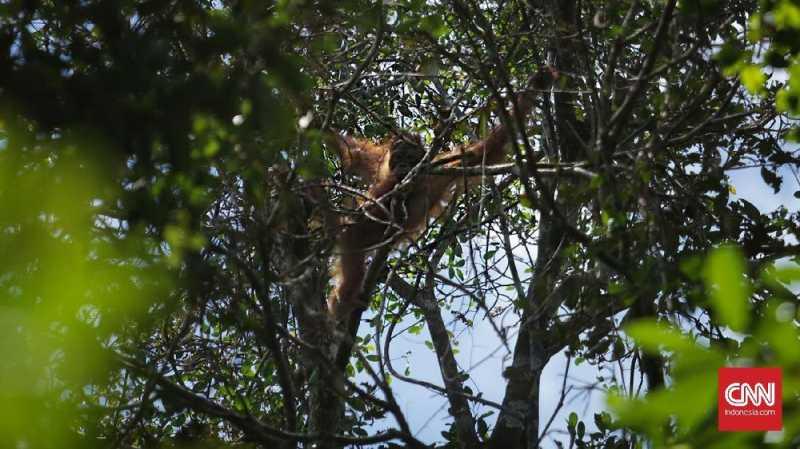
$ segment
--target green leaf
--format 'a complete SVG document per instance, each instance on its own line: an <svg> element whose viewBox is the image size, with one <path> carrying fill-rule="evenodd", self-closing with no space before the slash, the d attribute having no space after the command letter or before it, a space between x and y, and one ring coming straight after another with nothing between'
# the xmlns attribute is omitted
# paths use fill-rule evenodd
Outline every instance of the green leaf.
<svg viewBox="0 0 800 449"><path fill-rule="evenodd" d="M749 317L749 288L744 276L744 259L738 248L731 246L722 246L712 251L707 260L704 272L707 287L711 294L710 298L711 304L720 322L737 331L741 331L747 326Z"/></svg>
<svg viewBox="0 0 800 449"><path fill-rule="evenodd" d="M526 195L524 194L519 197L520 202L519 204L523 207L529 209L533 209L534 205L530 198Z"/></svg>
<svg viewBox="0 0 800 449"><path fill-rule="evenodd" d="M774 21L778 28L800 28L800 8L789 1L782 1L774 11Z"/></svg>
<svg viewBox="0 0 800 449"><path fill-rule="evenodd" d="M574 429L578 421L578 417L576 413L575 412L571 412L568 418L568 428Z"/></svg>
<svg viewBox="0 0 800 449"><path fill-rule="evenodd" d="M652 353L656 353L663 347L670 350L686 351L690 350L694 347L694 343L688 338L672 327L649 320L638 320L627 325L624 329L627 335L634 339L638 345L647 351Z"/></svg>
<svg viewBox="0 0 800 449"><path fill-rule="evenodd" d="M764 84L766 79L765 75L759 66L752 64L748 64L741 68L739 72L739 75L743 85L752 93L756 94L764 92Z"/></svg>
<svg viewBox="0 0 800 449"><path fill-rule="evenodd" d="M449 30L447 26L442 17L438 16L430 15L432 16L427 16L421 19L419 23L420 27L425 31L430 33L434 38L438 38L443 36L448 33Z"/></svg>
<svg viewBox="0 0 800 449"><path fill-rule="evenodd" d="M249 378L253 378L257 375L257 371L256 367L252 364L247 364L242 367L242 373L245 377Z"/></svg>

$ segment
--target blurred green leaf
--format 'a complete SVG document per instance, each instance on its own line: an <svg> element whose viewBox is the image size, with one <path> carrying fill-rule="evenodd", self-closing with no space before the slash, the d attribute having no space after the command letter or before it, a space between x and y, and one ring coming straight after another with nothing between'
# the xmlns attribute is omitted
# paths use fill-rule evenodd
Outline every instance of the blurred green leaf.
<svg viewBox="0 0 800 449"><path fill-rule="evenodd" d="M711 304L721 323L727 325L732 329L738 331L744 330L748 324L750 311L748 299L750 294L749 285L743 275L745 269L743 256L739 250L732 246L722 246L712 251L707 260L704 270L706 285L710 293Z"/></svg>
<svg viewBox="0 0 800 449"><path fill-rule="evenodd" d="M766 77L762 70L759 66L752 64L747 64L738 71L743 85L752 93L756 94L764 92L764 85Z"/></svg>

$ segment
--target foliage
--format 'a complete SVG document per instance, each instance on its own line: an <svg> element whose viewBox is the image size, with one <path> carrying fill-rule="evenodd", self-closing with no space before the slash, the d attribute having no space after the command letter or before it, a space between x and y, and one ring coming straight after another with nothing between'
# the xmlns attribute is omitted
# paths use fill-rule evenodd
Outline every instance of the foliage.
<svg viewBox="0 0 800 449"><path fill-rule="evenodd" d="M0 445L11 447L430 447L763 447L764 435L715 431L715 368L725 365L780 366L784 371L785 431L775 447L795 447L800 433L797 296L800 214L789 204L766 210L736 192L734 178L754 170L779 199L797 179L798 151L793 147L800 94L798 63L800 8L792 1L386 1L33 1L0 3L0 350ZM376 249L365 285L369 309L334 324L325 309L338 218L359 216L363 185L346 175L324 141L331 130L378 139L399 130L419 133L433 154L479 139L500 123L513 133L509 162L484 175L413 243ZM582 389L608 394L608 410L594 410L592 423L579 416L585 405L568 371L590 366L598 380ZM505 361L488 380L471 371L470 355L488 334ZM406 408L407 400L433 396L445 403L446 418L419 432L431 407ZM532 89L538 95L533 115L518 120L508 113L515 93ZM538 92L527 81L545 65L559 73L557 84ZM545 366L566 358L561 392L547 389ZM484 391L487 380L505 388L500 396ZM544 398L559 396L555 410L543 410ZM436 377L425 376L424 359L435 365Z"/></svg>
<svg viewBox="0 0 800 449"><path fill-rule="evenodd" d="M797 411L798 373L800 369L800 352L796 343L800 337L795 321L797 316L795 296L785 286L800 281L796 264L769 265L751 279L747 275L741 254L729 247L721 247L712 252L707 262L706 282L715 287L711 297L721 294L720 281L735 285L739 292L729 294L722 300L713 300L721 325L729 329L718 342L687 334L678 327L661 325L648 321L633 322L625 331L648 351L669 351L672 355L670 373L672 383L671 388L651 393L642 399L612 396L609 403L621 419L619 423L644 433L659 446L714 447L738 448L761 447L765 441L762 433L720 433L715 430L716 408L716 369L723 366L776 366L782 368L784 379L784 441L789 448L800 431ZM752 287L766 298L753 312L740 313L749 307L750 296L742 291L741 286ZM745 324L742 317L753 320ZM733 328L740 332L734 335Z"/></svg>

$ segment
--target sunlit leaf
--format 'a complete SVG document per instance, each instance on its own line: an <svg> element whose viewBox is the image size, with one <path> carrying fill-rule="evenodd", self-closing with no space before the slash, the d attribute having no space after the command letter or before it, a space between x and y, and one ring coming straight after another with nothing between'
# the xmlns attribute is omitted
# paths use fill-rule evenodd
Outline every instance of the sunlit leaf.
<svg viewBox="0 0 800 449"><path fill-rule="evenodd" d="M752 65L747 65L740 69L739 74L743 85L752 93L761 93L764 89L764 84L767 77L759 66L750 64Z"/></svg>

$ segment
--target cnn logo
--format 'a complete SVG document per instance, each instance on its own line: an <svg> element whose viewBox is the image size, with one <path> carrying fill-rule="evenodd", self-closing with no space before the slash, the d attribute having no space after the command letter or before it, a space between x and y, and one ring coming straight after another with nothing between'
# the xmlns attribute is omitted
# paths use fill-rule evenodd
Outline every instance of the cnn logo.
<svg viewBox="0 0 800 449"><path fill-rule="evenodd" d="M750 405L759 406L763 403L769 406L773 406L775 402L775 383L771 382L766 384L766 388L761 382L754 385L747 383L734 382L725 389L724 396L726 401L730 404L737 407L744 407Z"/></svg>
<svg viewBox="0 0 800 449"><path fill-rule="evenodd" d="M780 368L720 368L718 372L718 428L722 431L763 431L782 430L782 376Z"/></svg>

